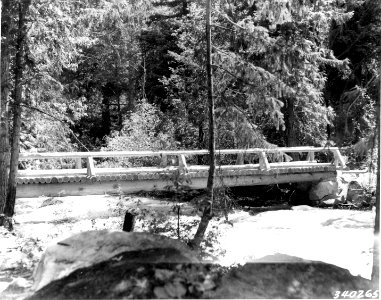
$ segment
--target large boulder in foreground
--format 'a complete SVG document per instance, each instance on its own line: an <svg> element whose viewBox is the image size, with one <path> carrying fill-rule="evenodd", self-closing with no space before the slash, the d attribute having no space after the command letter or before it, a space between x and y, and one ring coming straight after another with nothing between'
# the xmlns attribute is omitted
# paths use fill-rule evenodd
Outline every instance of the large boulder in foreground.
<svg viewBox="0 0 381 300"><path fill-rule="evenodd" d="M26 300L58 299L143 299L162 298L166 299L187 298L208 298L208 294L214 289L221 273L221 267L200 263L172 263L162 262L150 263L144 261L163 256L171 257L181 255L180 250L160 248L138 251L124 252L106 261L85 268L79 269L65 277L52 282L38 290Z"/></svg>
<svg viewBox="0 0 381 300"><path fill-rule="evenodd" d="M151 264L140 262L142 257L150 257L164 251L164 249L153 249L149 250L124 253L106 261L89 267L77 270L68 276L53 282L39 290L27 300L61 299L146 299L161 298L165 299L188 298L214 298L218 299L223 298L237 299L252 298L270 299L277 298L322 298L331 299L335 296L337 291L346 291L371 290L375 292L378 287L372 287L370 281L359 277L352 276L347 270L331 265L319 262L277 263L249 263L243 266L235 267L230 270L217 265L201 263L161 263ZM179 250L173 250L170 255L174 255Z"/></svg>
<svg viewBox="0 0 381 300"><path fill-rule="evenodd" d="M49 247L43 255L34 273L34 282L32 290L37 290L51 282L67 275L78 269L93 265L111 258L120 253L131 251L141 251L151 249L171 249L173 255L163 255L164 251L159 255L152 255L154 262L198 262L198 258L186 245L179 241L162 236L147 233L131 232L111 232L107 230L89 231L80 233ZM141 259L151 262L147 256Z"/></svg>
<svg viewBox="0 0 381 300"><path fill-rule="evenodd" d="M212 298L239 299L273 299L278 298L289 299L320 298L331 299L335 297L342 298L341 295L336 295L337 291L343 292L347 290L351 291L366 290L372 289L372 285L370 281L360 277L351 275L348 270L329 264L318 262L306 263L303 262L299 263L249 263L237 268L231 270L221 281L220 286L212 296Z"/></svg>

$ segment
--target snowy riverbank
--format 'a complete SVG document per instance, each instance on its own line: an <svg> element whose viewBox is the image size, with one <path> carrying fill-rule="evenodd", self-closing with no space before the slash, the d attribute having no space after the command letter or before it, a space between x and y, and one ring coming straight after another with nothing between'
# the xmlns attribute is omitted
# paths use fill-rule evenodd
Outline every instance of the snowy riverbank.
<svg viewBox="0 0 381 300"><path fill-rule="evenodd" d="M247 212L239 210L232 213L229 218L233 226L224 222L223 218L213 219L206 234L207 238L203 251L212 255L224 265L228 265L250 261L288 261L313 260L333 264L347 269L354 275L370 278L372 265L373 225L375 215L373 211L338 210L312 208L307 206L298 206L290 210L272 211L251 215ZM124 213L127 207L138 207L144 214L144 219L137 222L136 231L153 231L176 238L176 214L172 210L173 202L152 199L136 196L130 196L120 199L115 196L100 195L102 196L66 197L50 199L52 205L42 206L48 198L25 198L17 200L15 232L11 234L1 230L2 242L0 248L0 291L5 288L12 278L22 277L31 282L32 270L46 248L50 244L82 231L98 229L120 230ZM188 203L184 203L180 221L183 238L191 237L195 231L198 218L193 207Z"/></svg>

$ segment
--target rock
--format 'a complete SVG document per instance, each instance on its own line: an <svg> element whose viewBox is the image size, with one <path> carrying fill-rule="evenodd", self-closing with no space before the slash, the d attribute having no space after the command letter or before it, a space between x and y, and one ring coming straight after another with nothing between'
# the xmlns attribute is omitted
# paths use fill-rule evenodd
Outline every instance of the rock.
<svg viewBox="0 0 381 300"><path fill-rule="evenodd" d="M317 183L313 185L312 186L309 192L309 199L312 201L318 201L322 200L325 196L331 195L333 196L338 195L339 191L339 185L337 181L329 180L325 181L322 181Z"/></svg>
<svg viewBox="0 0 381 300"><path fill-rule="evenodd" d="M356 204L358 197L364 195L364 189L359 183L355 181L351 181L348 186L348 190L346 200L349 202L353 202L351 203Z"/></svg>
<svg viewBox="0 0 381 300"><path fill-rule="evenodd" d="M339 202L337 198L333 198L333 199L322 200L320 203L321 205L326 206L335 206L339 204Z"/></svg>
<svg viewBox="0 0 381 300"><path fill-rule="evenodd" d="M337 291L376 290L378 283L374 284L369 280L356 276L351 275L348 270L333 265L311 261L306 261L282 254L276 262L249 263L235 268L223 268L217 265L199 263L195 264L159 263L154 264L140 263L146 257L166 255L182 255L179 250L162 248L139 251L125 252L105 261L86 268L80 269L63 278L52 282L39 290L26 300L59 299L120 299L175 298L244 299L253 298L270 299L279 298L283 299L292 298L321 298L332 299Z"/></svg>
<svg viewBox="0 0 381 300"><path fill-rule="evenodd" d="M369 203L371 206L375 206L376 204L377 199L376 198L375 196L371 196L370 203Z"/></svg>
<svg viewBox="0 0 381 300"><path fill-rule="evenodd" d="M325 206L337 206L337 205L345 203L345 199L344 196L327 195L320 201L320 205Z"/></svg>
<svg viewBox="0 0 381 300"><path fill-rule="evenodd" d="M31 284L30 282L23 278L19 277L14 279L13 280L4 291L4 293L16 293L14 292L20 293L18 292L23 292L27 289L30 288Z"/></svg>
<svg viewBox="0 0 381 300"><path fill-rule="evenodd" d="M140 251L125 252L103 262L77 270L65 277L50 283L37 291L26 300L59 299L118 299L187 298L208 298L208 294L215 288L224 270L221 266L201 263L166 263L156 259L160 257L168 257L164 260L170 260L174 257L183 255L180 250L171 248L157 248ZM157 261L154 263L147 263L147 261Z"/></svg>
<svg viewBox="0 0 381 300"><path fill-rule="evenodd" d="M292 210L303 211L315 210L317 209L307 205L297 205L299 206L294 206L291 208Z"/></svg>
<svg viewBox="0 0 381 300"><path fill-rule="evenodd" d="M373 202L372 199L373 197L369 195L364 194L362 195L357 195L357 194L353 196L350 202L351 203L356 206L360 208L361 207L367 207L371 206ZM374 202L375 204L375 201Z"/></svg>
<svg viewBox="0 0 381 300"><path fill-rule="evenodd" d="M348 184L343 177L338 177L331 180L326 180L313 184L309 192L309 198L311 202L318 205L322 204L323 205L327 205L331 206L346 202L348 190ZM337 199L335 201L331 199Z"/></svg>
<svg viewBox="0 0 381 300"><path fill-rule="evenodd" d="M249 263L237 268L231 269L228 274L224 277L216 290L210 298L241 299L255 298L268 299L272 299L279 298L283 299L292 298L300 299L307 298L321 298L332 299L335 295L336 291L352 290L365 290L371 288L371 282L358 276L351 275L348 270L328 264L318 262L308 263L301 262L291 263Z"/></svg>
<svg viewBox="0 0 381 300"><path fill-rule="evenodd" d="M62 200L54 198L54 197L50 198L49 198L45 200L44 200L40 207L50 206L51 205L55 205L62 204L63 202Z"/></svg>
<svg viewBox="0 0 381 300"><path fill-rule="evenodd" d="M355 181L351 181L349 184L348 188L347 201L360 208L361 207L367 207L371 206L375 204L375 200L374 193L368 192L366 190L362 185Z"/></svg>
<svg viewBox="0 0 381 300"><path fill-rule="evenodd" d="M110 232L106 230L100 231L89 231L80 233L49 247L43 255L34 273L34 283L32 289L37 290L52 281L63 277L78 269L92 265L108 259L120 253L128 251L139 251L156 248L170 248L180 251L186 262L199 262L195 255L186 245L179 241L162 236L147 233L131 232Z"/></svg>
<svg viewBox="0 0 381 300"><path fill-rule="evenodd" d="M299 262L310 263L314 261L304 259L299 257L289 255L281 253L276 253L274 254L265 256L255 260L255 261L252 262L259 263L301 263Z"/></svg>

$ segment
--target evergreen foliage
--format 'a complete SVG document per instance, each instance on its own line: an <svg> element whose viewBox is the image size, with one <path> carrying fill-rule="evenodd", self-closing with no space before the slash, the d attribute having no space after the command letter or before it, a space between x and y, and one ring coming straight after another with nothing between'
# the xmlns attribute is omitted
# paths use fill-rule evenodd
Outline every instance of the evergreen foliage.
<svg viewBox="0 0 381 300"><path fill-rule="evenodd" d="M0 132L0 215L4 210L11 160L14 164L11 170L17 170L17 152L22 151L65 151L108 150L205 149L208 142L204 1L174 0L104 0L66 1L50 0L16 1L2 0L2 25ZM379 101L379 80L381 41L381 3L377 0L319 0L214 0L212 10L212 50L214 85L214 94L216 102L217 148L263 147L336 144L340 146L351 146L357 143L357 150L375 146L376 105ZM142 165L149 162L136 160L124 163ZM18 168L31 167L21 164Z"/></svg>

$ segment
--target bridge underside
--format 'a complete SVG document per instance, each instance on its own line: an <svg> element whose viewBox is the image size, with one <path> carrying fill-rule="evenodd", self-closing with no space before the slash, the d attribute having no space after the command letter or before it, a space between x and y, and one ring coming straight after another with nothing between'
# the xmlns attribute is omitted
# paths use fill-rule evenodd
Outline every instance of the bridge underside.
<svg viewBox="0 0 381 300"><path fill-rule="evenodd" d="M85 174L83 170L76 170L77 173L64 174L68 171L63 170L61 175L57 176L57 170L54 169L56 176L52 177L48 171L44 171L28 172L27 176L21 171L18 178L17 195L18 198L26 197L53 196L75 196L104 194L133 193L141 191L148 191L173 189L175 179L183 182L181 183L192 189L203 189L207 187L208 167L198 168L190 167L182 172L180 176L177 168L154 168L145 168L126 171L122 172L117 169L110 170L106 169L97 172L97 175L90 177ZM337 174L335 166L321 164L318 166L298 167L294 166L267 170L260 170L256 167L252 168L246 165L245 168L218 168L216 172L216 187L222 187L263 185L298 182L313 182L331 178L335 178Z"/></svg>

